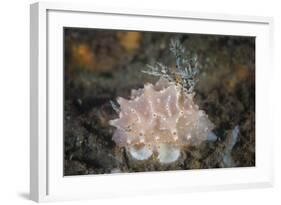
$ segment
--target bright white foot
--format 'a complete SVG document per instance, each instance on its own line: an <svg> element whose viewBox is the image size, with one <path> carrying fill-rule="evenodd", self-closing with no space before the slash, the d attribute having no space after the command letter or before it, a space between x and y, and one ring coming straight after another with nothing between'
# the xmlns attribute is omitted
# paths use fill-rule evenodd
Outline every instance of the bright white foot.
<svg viewBox="0 0 281 205"><path fill-rule="evenodd" d="M133 158L137 160L145 160L149 158L153 153L151 149L146 146L144 146L138 147L134 146L129 148L129 151Z"/></svg>
<svg viewBox="0 0 281 205"><path fill-rule="evenodd" d="M179 158L180 154L180 150L177 146L169 144L160 144L160 148L158 150L159 156L158 154L158 159L160 162L161 163L165 164L174 162L175 161Z"/></svg>

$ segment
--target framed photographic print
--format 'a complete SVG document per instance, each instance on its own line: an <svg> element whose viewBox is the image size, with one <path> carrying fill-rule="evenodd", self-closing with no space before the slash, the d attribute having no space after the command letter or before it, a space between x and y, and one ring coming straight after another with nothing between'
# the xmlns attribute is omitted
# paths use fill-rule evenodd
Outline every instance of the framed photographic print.
<svg viewBox="0 0 281 205"><path fill-rule="evenodd" d="M269 74L272 67L272 19L268 17L257 17L198 13L177 11L165 11L113 8L97 8L93 5L82 5L47 3L31 4L31 185L31 199L37 201L45 201L134 195L152 193L164 193L272 186L272 141L270 125L271 113L262 108L270 105L267 95L269 88Z"/></svg>

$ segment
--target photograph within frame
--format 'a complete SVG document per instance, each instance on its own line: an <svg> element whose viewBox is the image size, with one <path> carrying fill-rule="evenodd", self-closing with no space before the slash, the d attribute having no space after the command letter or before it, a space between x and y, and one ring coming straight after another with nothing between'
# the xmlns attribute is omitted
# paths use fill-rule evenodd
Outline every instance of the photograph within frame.
<svg viewBox="0 0 281 205"><path fill-rule="evenodd" d="M64 172L64 176L78 175L138 172L241 167L250 167L255 166L255 37L197 34L184 34L176 33L75 28L64 28Z"/></svg>

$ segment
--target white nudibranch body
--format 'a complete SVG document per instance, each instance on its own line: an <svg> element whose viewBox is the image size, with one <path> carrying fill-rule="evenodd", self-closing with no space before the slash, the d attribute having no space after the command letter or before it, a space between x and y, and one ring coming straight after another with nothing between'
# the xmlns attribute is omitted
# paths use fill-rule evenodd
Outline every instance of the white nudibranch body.
<svg viewBox="0 0 281 205"><path fill-rule="evenodd" d="M161 78L155 85L151 84L146 84L143 89L131 90L131 98L128 100L120 97L116 100L120 105L119 119L110 120L109 124L117 128L113 135L113 139L118 147L125 147L134 159L139 160L144 160L149 159L155 152L160 163L171 163L177 161L181 154L181 148L191 146L197 146L203 141L208 139L208 134L214 127L213 123L210 121L204 111L200 110L193 100L194 94L183 91L182 87L174 82L170 82L163 78Z"/></svg>

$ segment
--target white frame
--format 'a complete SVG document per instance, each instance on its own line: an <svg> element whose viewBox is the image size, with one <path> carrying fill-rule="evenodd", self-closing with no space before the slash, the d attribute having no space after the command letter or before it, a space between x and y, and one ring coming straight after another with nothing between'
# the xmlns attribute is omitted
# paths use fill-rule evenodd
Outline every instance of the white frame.
<svg viewBox="0 0 281 205"><path fill-rule="evenodd" d="M30 63L31 67L30 78L30 103L31 120L30 135L30 198L35 201L46 201L133 195L157 193L168 193L194 191L229 189L237 188L268 187L273 185L273 141L270 126L270 120L273 114L268 112L261 106L269 106L269 96L265 96L269 89L269 72L265 70L272 68L271 64L273 33L273 19L268 17L238 16L234 15L197 13L191 12L146 10L117 8L98 8L93 5L80 5L65 3L44 3L31 4L30 27ZM179 30L176 26L191 24L197 22L193 29L193 33L200 33L256 36L257 41L256 48L256 141L256 168L242 168L182 171L157 172L126 174L62 177L62 140L58 140L62 135L62 130L60 124L62 120L62 68L62 54L62 42L61 29L65 26L91 27L96 26L100 28L114 28L118 29L170 31L173 29L178 32L187 32L183 29ZM147 20L157 22L158 28L153 24L149 24ZM152 179L155 183L147 185ZM184 179L189 183L181 183ZM268 82L265 86L261 82ZM119 188L114 187L117 183ZM263 136L267 137L266 141Z"/></svg>

